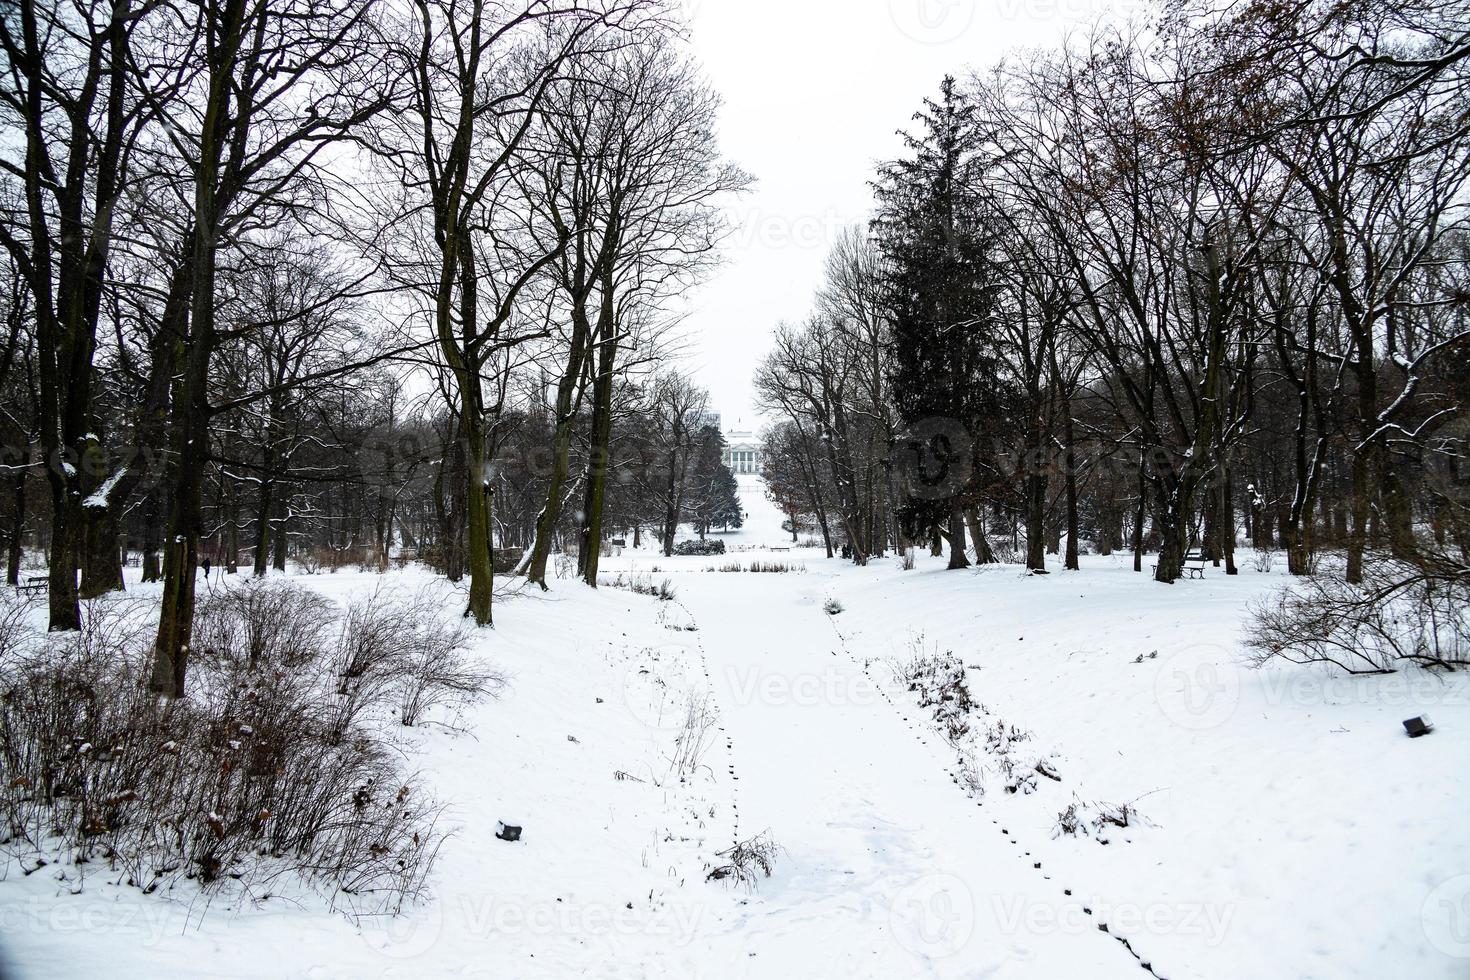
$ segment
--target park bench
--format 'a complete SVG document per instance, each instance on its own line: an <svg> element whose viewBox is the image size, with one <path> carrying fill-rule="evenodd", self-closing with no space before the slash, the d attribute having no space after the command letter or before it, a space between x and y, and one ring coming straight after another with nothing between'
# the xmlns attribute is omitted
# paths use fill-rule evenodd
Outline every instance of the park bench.
<svg viewBox="0 0 1470 980"><path fill-rule="evenodd" d="M45 575L33 575L25 577L16 587L17 592L25 593L46 592L49 588L49 578Z"/></svg>
<svg viewBox="0 0 1470 980"><path fill-rule="evenodd" d="M1208 555L1201 550L1194 550L1186 553L1180 568L1182 577L1193 579L1203 579L1206 565L1210 560ZM1157 572L1157 563L1153 563L1152 569Z"/></svg>

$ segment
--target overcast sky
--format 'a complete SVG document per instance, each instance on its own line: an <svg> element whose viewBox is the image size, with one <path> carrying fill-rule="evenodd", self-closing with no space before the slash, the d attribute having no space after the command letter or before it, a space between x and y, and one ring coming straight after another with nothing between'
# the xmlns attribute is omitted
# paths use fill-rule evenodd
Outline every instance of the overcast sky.
<svg viewBox="0 0 1470 980"><path fill-rule="evenodd" d="M693 47L725 101L718 132L723 153L758 178L755 188L732 208L733 235L727 244L725 265L691 297L693 311L685 326L691 345L691 366L730 428L740 418L753 425L750 378L778 320L801 320L808 312L834 232L847 224L865 221L873 202L868 184L877 161L894 157L902 148L896 129L905 127L925 96L934 95L944 74L989 65L1008 52L1058 42L1066 32L1110 13L1126 14L1129 0L1083 0L683 0L693 28Z"/></svg>

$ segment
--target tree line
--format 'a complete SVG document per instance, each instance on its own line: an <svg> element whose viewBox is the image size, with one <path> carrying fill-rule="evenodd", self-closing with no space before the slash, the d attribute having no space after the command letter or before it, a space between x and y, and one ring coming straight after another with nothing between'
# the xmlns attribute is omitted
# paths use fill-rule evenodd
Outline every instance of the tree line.
<svg viewBox="0 0 1470 980"><path fill-rule="evenodd" d="M1291 574L1310 574L1323 553L1340 554L1344 580L1359 583L1376 556L1462 571L1470 561L1466 455L1470 360L1470 19L1464 6L1435 0L1357 4L1257 0L1216 10L1185 1L1160 5L1146 24L1106 27L945 82L914 118L903 156L877 168L873 220L836 240L810 317L779 328L755 385L776 422L765 435L767 479L778 504L863 561L893 548L948 546L952 569L1009 555L1044 573L1048 551L1075 570L1084 544L1105 554L1131 547L1136 571L1152 551L1154 579L1172 583L1192 552L1236 571L1236 538L1286 551Z"/></svg>
<svg viewBox="0 0 1470 980"><path fill-rule="evenodd" d="M184 694L200 562L265 574L292 558L384 564L391 551L408 546L467 587L467 617L490 624L497 552L525 549L520 570L545 588L550 555L576 543L581 575L594 586L602 543L615 533L653 528L669 549L681 520L707 526L739 517L704 394L675 369L677 297L710 272L726 229L721 206L752 179L720 156L713 134L720 101L687 51L675 6L654 0L15 0L0 21L0 226L5 262L0 390L8 580L16 584L29 547L44 549L51 629L78 629L84 600L122 588L126 556L138 554L142 578L163 583L151 688L166 697Z"/></svg>

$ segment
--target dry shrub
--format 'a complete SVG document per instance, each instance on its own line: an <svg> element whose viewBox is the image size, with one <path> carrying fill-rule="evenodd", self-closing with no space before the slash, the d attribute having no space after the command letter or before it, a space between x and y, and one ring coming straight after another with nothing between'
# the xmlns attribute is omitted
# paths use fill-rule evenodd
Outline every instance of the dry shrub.
<svg viewBox="0 0 1470 980"><path fill-rule="evenodd" d="M656 598L661 601L672 601L676 596L676 590L667 578L656 581L649 575L632 574L627 576L620 572L616 576L600 578L598 584ZM651 571L658 572L656 565Z"/></svg>
<svg viewBox="0 0 1470 980"><path fill-rule="evenodd" d="M1376 555L1365 564L1362 584L1351 584L1330 574L1300 577L1278 595L1254 604L1246 643L1254 652L1254 661L1258 666L1278 657L1296 663L1326 662L1350 673L1387 673L1407 664L1448 669L1470 667L1470 569L1450 563L1407 562Z"/></svg>
<svg viewBox="0 0 1470 980"><path fill-rule="evenodd" d="M933 720L951 743L962 740L970 731L970 715L976 706L968 687L966 669L962 661L949 650L941 652L937 646L927 649L922 633L910 642L911 657L899 672L908 683L908 689L916 694L920 707L933 709Z"/></svg>
<svg viewBox="0 0 1470 980"><path fill-rule="evenodd" d="M349 606L335 651L333 670L338 695L351 719L364 709L380 703L393 703L402 725L416 726L433 707L461 708L504 685L502 675L473 666L463 654L471 636L463 621L447 622L438 615L444 603L429 589L407 596L394 594L380 587Z"/></svg>
<svg viewBox="0 0 1470 980"><path fill-rule="evenodd" d="M279 578L249 579L209 594L200 600L196 614L193 645L197 658L202 655L217 662L222 658L243 657L237 668L252 669L262 660L294 669L314 657L329 643L336 607L324 597Z"/></svg>
<svg viewBox="0 0 1470 980"><path fill-rule="evenodd" d="M767 830L756 836L737 843L730 848L717 854L725 862L714 866L707 873L706 880L726 880L742 885L748 890L754 889L762 878L770 877L781 849L770 836Z"/></svg>
<svg viewBox="0 0 1470 980"><path fill-rule="evenodd" d="M805 572L806 565L774 561L763 561L757 560L751 562L748 571L756 573L775 573L780 574Z"/></svg>
<svg viewBox="0 0 1470 980"><path fill-rule="evenodd" d="M154 606L127 600L91 603L78 633L40 635L2 629L11 618L0 614L0 758L7 777L0 791L0 846L26 866L74 865L76 876L96 864L117 872L117 879L150 892L190 883L256 900L303 883L356 912L393 911L420 889L441 839L434 829L438 808L403 766L402 755L385 737L384 715L414 716L439 697L443 671L424 669L416 643L428 638L440 658L457 636L425 612L426 596L404 600L375 593L379 613L358 605L338 620L320 598L288 584L249 583L212 595L200 609L200 642L186 699L161 702L147 690ZM484 685L464 683L448 697L476 697ZM385 642L382 634L401 627L408 632Z"/></svg>
<svg viewBox="0 0 1470 980"><path fill-rule="evenodd" d="M691 691L686 699L684 716L676 737L670 761L670 771L682 782L690 778L703 764L702 760L713 744L715 727L718 719L718 714L709 695L697 695Z"/></svg>
<svg viewBox="0 0 1470 980"><path fill-rule="evenodd" d="M1136 801L1121 803L1110 803L1102 801L1087 803L1074 797L1073 801L1059 813L1052 834L1053 840L1062 836L1089 837L1104 845L1110 843L1112 829L1127 829L1147 828L1156 826L1141 814L1136 805Z"/></svg>

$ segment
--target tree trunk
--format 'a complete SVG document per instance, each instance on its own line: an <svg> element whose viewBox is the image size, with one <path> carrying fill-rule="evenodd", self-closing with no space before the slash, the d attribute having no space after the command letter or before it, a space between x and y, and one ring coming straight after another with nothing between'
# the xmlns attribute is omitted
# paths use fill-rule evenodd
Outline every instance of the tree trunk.
<svg viewBox="0 0 1470 980"><path fill-rule="evenodd" d="M1178 481L1165 481L1160 485L1158 505L1154 517L1154 526L1159 535L1159 547L1154 579L1163 583L1172 583L1180 577L1187 545L1185 536L1188 532L1188 502L1190 498L1185 478L1181 477Z"/></svg>
<svg viewBox="0 0 1470 980"><path fill-rule="evenodd" d="M585 524L582 542L581 562L583 579L591 587L596 588L603 530L603 517L608 473L612 463L611 448L613 374L617 349L611 275L604 275L597 338L597 369L593 380L591 438L587 468L584 506Z"/></svg>
<svg viewBox="0 0 1470 980"><path fill-rule="evenodd" d="M7 583L12 586L18 586L20 568L23 555L23 539L26 511L26 487L28 472L25 466L17 467L12 479L12 495L13 521L8 544L7 567Z"/></svg>
<svg viewBox="0 0 1470 980"><path fill-rule="evenodd" d="M195 590L202 522L203 477L208 457L208 427L207 382L210 344L201 336L188 346L184 367L176 382L171 415L171 489L167 538L164 550L163 596L149 689L165 697L184 697L195 607ZM201 293L195 308L194 323L201 329L213 321L213 247L199 247Z"/></svg>
<svg viewBox="0 0 1470 980"><path fill-rule="evenodd" d="M277 572L285 573L289 547L289 514L290 504L284 495L278 495L275 504L276 514L274 521L272 552L272 566Z"/></svg>
<svg viewBox="0 0 1470 980"><path fill-rule="evenodd" d="M558 383L554 414L554 434L546 503L538 516L531 557L527 569L527 579L546 589L546 569L570 470L570 451L575 421L575 409L579 401L584 359L591 332L591 326L584 303L574 303L572 311L573 330L570 339L567 365Z"/></svg>
<svg viewBox="0 0 1470 980"><path fill-rule="evenodd" d="M478 381L474 407L461 421L465 436L469 481L466 494L466 511L467 563L470 580L469 594L465 616L472 618L478 626L492 625L493 578L494 574L491 529L491 506L493 490L485 453L486 442L482 419L478 410Z"/></svg>
<svg viewBox="0 0 1470 980"><path fill-rule="evenodd" d="M665 518L662 537L662 551L665 556L672 556L679 515L677 460L678 451L677 446L671 453L669 464L669 477L666 489L665 505Z"/></svg>
<svg viewBox="0 0 1470 980"><path fill-rule="evenodd" d="M261 483L256 514L256 527L253 563L253 575L258 578L266 576L270 561L272 508L274 503L274 481L268 478Z"/></svg>
<svg viewBox="0 0 1470 980"><path fill-rule="evenodd" d="M80 612L76 570L76 558L80 534L76 495L70 492L66 478L58 475L51 478L52 501L51 539L48 558L48 629L55 631L67 631L80 629ZM54 460L50 468L56 469Z"/></svg>
<svg viewBox="0 0 1470 980"><path fill-rule="evenodd" d="M980 507L972 506L965 509L965 515L971 537L976 553L976 564L990 564L996 561L994 554L984 530Z"/></svg>
<svg viewBox="0 0 1470 980"><path fill-rule="evenodd" d="M1223 467L1224 473L1219 492L1218 525L1223 558L1227 575L1235 575L1239 572L1235 562L1235 518L1233 504L1233 475L1228 465Z"/></svg>
<svg viewBox="0 0 1470 980"><path fill-rule="evenodd" d="M144 527L141 565L143 582L155 582L162 580L162 570L160 558L161 534L159 507L156 490L150 490L144 503Z"/></svg>
<svg viewBox="0 0 1470 980"><path fill-rule="evenodd" d="M1140 450L1137 486L1138 498L1132 537L1133 563L1133 571L1142 572L1142 555L1144 540L1144 523L1146 515L1147 496L1146 479L1146 459L1141 448Z"/></svg>
<svg viewBox="0 0 1470 980"><path fill-rule="evenodd" d="M950 555L947 568L951 570L961 569L971 566L966 553L965 527L962 509L958 503L951 504L948 526L948 536L950 548Z"/></svg>
<svg viewBox="0 0 1470 980"><path fill-rule="evenodd" d="M124 590L124 585L118 543L118 530L114 508L104 503L100 506L83 506L84 522L83 546L81 550L81 574L80 598L94 598L108 592Z"/></svg>
<svg viewBox="0 0 1470 980"><path fill-rule="evenodd" d="M1348 583L1361 583L1363 576L1363 560L1366 547L1371 498L1369 483L1370 468L1366 450L1359 450L1354 456L1351 467L1351 527L1348 535L1345 577Z"/></svg>
<svg viewBox="0 0 1470 980"><path fill-rule="evenodd" d="M1033 468L1027 475L1025 486L1026 498L1025 530L1026 534L1026 568L1033 570L1045 570L1046 529L1044 523L1048 477L1040 465L1040 451L1038 446L1034 451L1027 454L1028 464Z"/></svg>
<svg viewBox="0 0 1470 980"><path fill-rule="evenodd" d="M1064 559L1064 568L1068 570L1080 570L1079 554L1080 536L1077 493L1076 473L1071 461L1070 422L1068 422L1068 448L1065 479L1066 533L1066 551Z"/></svg>

